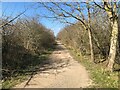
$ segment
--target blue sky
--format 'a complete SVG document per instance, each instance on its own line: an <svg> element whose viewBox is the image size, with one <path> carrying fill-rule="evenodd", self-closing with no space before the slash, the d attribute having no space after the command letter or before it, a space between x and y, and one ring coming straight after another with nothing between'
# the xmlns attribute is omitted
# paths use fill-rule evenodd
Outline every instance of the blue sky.
<svg viewBox="0 0 120 90"><path fill-rule="evenodd" d="M34 17L40 15L44 15L44 14L48 16L50 16L54 14L50 12L46 9L42 7L39 7L39 4L35 2L30 2L32 3L28 2L2 2L2 12L3 16L6 15L6 16L10 16L14 17L20 13L21 12L23 12L27 7L28 9L25 13L26 16L30 18L30 17ZM52 20L54 19L40 17L39 20L39 22L43 24L46 28L53 30L55 35L57 35L57 34L60 30L66 26L67 25L58 21L60 20ZM75 22L76 20L72 18L69 18L68 21L71 22ZM66 7L65 7L64 8L68 10L70 9ZM87 14L84 10L84 15L85 15ZM25 17L23 14L21 17Z"/></svg>
<svg viewBox="0 0 120 90"><path fill-rule="evenodd" d="M31 2L2 2L2 12L3 16L7 15L5 16L10 16L14 17L19 14L19 13L23 11L27 8L30 8L26 11L25 15L28 17L32 17L42 14L47 14L49 16L53 14L51 13L44 8L38 8L38 5L34 2L29 3ZM53 20L54 19L40 17L39 21L45 26L50 29L53 30L55 35L57 35L57 33L66 25L64 23L60 23L60 22L56 20L57 21ZM76 21L74 19L70 19L71 23L72 22ZM23 14L21 17L25 17Z"/></svg>

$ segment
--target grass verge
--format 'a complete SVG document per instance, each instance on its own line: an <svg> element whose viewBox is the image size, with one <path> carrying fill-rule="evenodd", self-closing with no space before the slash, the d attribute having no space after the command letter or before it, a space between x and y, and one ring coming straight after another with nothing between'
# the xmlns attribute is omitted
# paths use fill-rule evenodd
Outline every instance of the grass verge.
<svg viewBox="0 0 120 90"><path fill-rule="evenodd" d="M88 71L90 77L93 82L93 85L89 87L92 88L112 88L109 90L113 89L112 90L116 89L114 90L117 90L119 84L118 83L119 79L118 74L118 72L107 72L106 73L105 68L103 64L104 63L96 64L94 63L89 60L90 56L81 56L80 53L79 53L72 49L69 49L70 53L73 57L73 58L79 62L84 66L85 66L87 71Z"/></svg>

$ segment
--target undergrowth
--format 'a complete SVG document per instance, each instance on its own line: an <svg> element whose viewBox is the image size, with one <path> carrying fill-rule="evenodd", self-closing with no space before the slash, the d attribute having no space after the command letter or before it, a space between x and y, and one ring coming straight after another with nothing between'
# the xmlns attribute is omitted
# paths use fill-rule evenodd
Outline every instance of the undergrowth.
<svg viewBox="0 0 120 90"><path fill-rule="evenodd" d="M32 72L35 71L33 72L37 72L39 68L43 66L47 61L49 56L53 51L54 49L49 48L49 49L44 52L40 55L36 55L35 57L29 57L30 61L32 62L27 62L30 64L25 67L27 68L21 68L18 70L17 68L15 72L11 74L11 72L7 72L7 79L5 75L4 78L2 81L2 89L7 89L11 88L20 83L26 80L30 77ZM24 59L28 59L29 58L24 58ZM25 63L24 65L26 65Z"/></svg>

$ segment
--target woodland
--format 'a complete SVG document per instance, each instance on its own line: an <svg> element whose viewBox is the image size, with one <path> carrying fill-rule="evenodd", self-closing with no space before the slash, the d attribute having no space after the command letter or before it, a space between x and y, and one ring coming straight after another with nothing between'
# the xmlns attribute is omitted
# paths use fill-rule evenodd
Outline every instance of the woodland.
<svg viewBox="0 0 120 90"><path fill-rule="evenodd" d="M92 2L87 0L86 2L36 2L36 6L37 5L41 6L38 8L44 8L53 14L50 16L46 14L47 15L39 15L40 18L49 18L53 20L57 20L62 23L66 24L66 26L55 36L53 31L52 30L47 28L41 23L39 21L38 17L25 18L21 18L21 17L26 11L26 10L21 13L15 17L11 19L10 17L4 18L4 16L1 20L1 23L2 22L0 26L2 29L1 35L2 35L1 41L2 47L2 74L1 79L3 86L3 88L9 88L15 85L19 79L20 82L24 80L25 76L30 75L34 72L36 72L38 68L39 67L43 67L44 63L48 63L47 60L49 56L55 49L55 47L57 43L56 41L60 41L70 52L73 57L78 61L84 65L91 72L95 79L95 82L98 82L98 84L102 84L95 87L103 87L110 86L113 88L118 88L119 86L120 56L120 2L117 1L111 2L108 0L104 0L101 2ZM76 20L76 22L72 22L68 20L72 18ZM107 80L104 82L101 79ZM11 85L11 82L15 82L13 83Z"/></svg>

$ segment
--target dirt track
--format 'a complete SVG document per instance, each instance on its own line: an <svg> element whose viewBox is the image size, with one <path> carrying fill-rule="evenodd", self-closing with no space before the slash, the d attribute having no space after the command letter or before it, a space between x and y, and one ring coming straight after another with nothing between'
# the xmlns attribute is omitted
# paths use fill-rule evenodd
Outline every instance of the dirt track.
<svg viewBox="0 0 120 90"><path fill-rule="evenodd" d="M81 88L88 87L90 84L91 86L91 81L87 72L85 68L86 67L84 67L79 63L73 59L66 48L59 42L58 41L56 48L56 50L51 54L49 59L52 61L52 64L47 67L52 67L52 68L45 70L41 72L36 72L38 73L34 75L31 79L27 85L26 86L26 82L28 82L28 80L18 85L17 84L15 88L24 88L22 87L27 88L78 88L83 87Z"/></svg>

